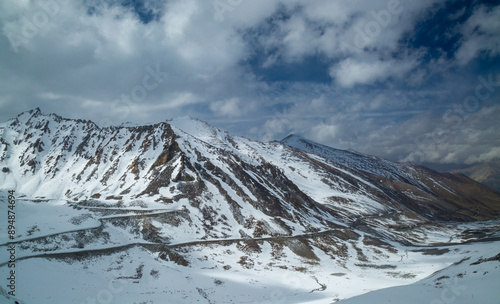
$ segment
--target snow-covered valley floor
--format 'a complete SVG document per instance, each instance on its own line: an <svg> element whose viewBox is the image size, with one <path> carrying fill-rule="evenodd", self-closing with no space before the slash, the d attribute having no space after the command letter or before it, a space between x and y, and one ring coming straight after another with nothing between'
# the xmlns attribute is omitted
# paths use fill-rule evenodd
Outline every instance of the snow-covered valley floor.
<svg viewBox="0 0 500 304"><path fill-rule="evenodd" d="M159 234L168 237L162 246L160 241L146 241L138 236L144 235L144 226L139 234L135 229L136 219L155 218L182 211L180 207L169 209L163 205L129 208L85 208L72 205L65 201L45 201L17 200L16 241L9 243L5 223L0 228L0 271L2 279L9 276L9 248L15 244L16 297L8 297L8 280L4 279L0 287L0 303L60 303L331 303L490 303L500 304L500 257L500 242L494 241L435 247L404 246L393 242L390 247L369 243L363 232L357 231L358 237L337 236L340 243L335 252L321 250L320 240L331 236L326 233L260 239L202 240L199 236L190 234L188 226L172 226ZM6 204L0 204L0 214L7 216ZM125 219L130 219L130 225L116 224ZM482 227L499 223L478 223Z"/></svg>

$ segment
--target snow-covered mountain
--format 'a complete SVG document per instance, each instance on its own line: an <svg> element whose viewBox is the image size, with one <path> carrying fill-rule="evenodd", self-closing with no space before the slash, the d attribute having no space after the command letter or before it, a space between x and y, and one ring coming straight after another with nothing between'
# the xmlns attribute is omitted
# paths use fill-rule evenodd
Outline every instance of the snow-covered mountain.
<svg viewBox="0 0 500 304"><path fill-rule="evenodd" d="M312 301L328 303L379 288L411 283L439 269L429 267L428 262L444 267L466 254L460 249L453 251L428 246L458 246L462 243L497 238L500 213L500 194L462 175L439 173L423 167L398 163L350 151L338 150L292 135L279 142L263 143L232 135L201 121L186 117L151 125L100 128L91 121L66 119L54 114L45 115L37 108L0 124L0 191L14 190L19 199L18 212L24 215L14 242L3 241L1 246L16 244L18 248L18 262L36 269L48 265L62 271L69 269L60 260L81 268L79 282L98 276L97 282L117 281L126 285L134 303L190 303L198 301L220 303L239 302L249 296L253 302L292 303ZM41 288L33 288L17 298L24 301L50 295ZM168 267L183 276L166 290L160 288L162 279L173 279ZM292 287L278 284L283 276L296 277L302 283ZM345 280L365 278L373 284L366 288L347 284ZM273 290L261 289L274 284L286 301L270 300ZM330 289L340 282L349 287L335 293ZM33 285L36 275L31 274L23 286ZM117 299L126 299L125 293L112 294ZM122 265L123 259L129 260L134 267ZM70 293L57 299L71 299ZM8 258L1 256L0 267ZM37 303L55 303L37 299ZM128 275L112 273L112 269ZM81 293L75 292L79 302Z"/></svg>

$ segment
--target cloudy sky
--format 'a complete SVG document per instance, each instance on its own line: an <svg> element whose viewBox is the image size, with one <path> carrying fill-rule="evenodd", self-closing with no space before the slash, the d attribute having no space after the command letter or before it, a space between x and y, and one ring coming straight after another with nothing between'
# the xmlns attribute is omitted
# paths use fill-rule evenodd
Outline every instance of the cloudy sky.
<svg viewBox="0 0 500 304"><path fill-rule="evenodd" d="M56 113L65 117L91 119L100 125L159 122L177 116L193 116L236 134L264 141L283 138L291 132L334 147L349 148L399 161L470 164L500 158L500 3L496 1L372 0L40 0L2 0L0 6L0 121L5 121L23 111L38 107L45 113Z"/></svg>

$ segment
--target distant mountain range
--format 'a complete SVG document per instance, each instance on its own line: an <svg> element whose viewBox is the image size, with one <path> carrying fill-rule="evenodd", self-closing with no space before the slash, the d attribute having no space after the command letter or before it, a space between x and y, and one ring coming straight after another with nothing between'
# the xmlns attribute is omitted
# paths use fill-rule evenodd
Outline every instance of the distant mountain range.
<svg viewBox="0 0 500 304"><path fill-rule="evenodd" d="M476 164L464 169L460 169L454 170L451 172L461 173L473 179L498 191L500 191L500 160L496 160L488 162Z"/></svg>
<svg viewBox="0 0 500 304"><path fill-rule="evenodd" d="M19 233L19 250L24 260L41 259L40 252L49 253L50 258L70 260L77 264L83 253L100 259L123 251L128 252L137 246L143 249L137 261L152 257L186 267L208 260L203 251L213 252L214 268L224 272L234 268L244 272L266 266L260 271L302 271L315 278L324 274L319 270L307 270L302 263L313 265L335 265L349 272L372 267L393 268L383 264L386 259L397 259L413 246L434 246L453 241L450 245L468 241L494 237L498 229L468 226L483 220L500 219L500 193L458 173L440 173L425 167L393 162L374 156L331 148L294 135L279 141L264 143L232 135L197 119L185 117L145 126L100 127L91 121L67 119L54 114L45 115L37 108L0 124L0 190L14 190L21 199L39 203L41 215L45 207L66 209L75 208L79 212L60 233L41 233L39 224ZM473 178L485 178L499 173L478 169L470 173ZM184 288L191 288L196 297L209 298L208 289L195 290L186 283ZM80 227L88 218L100 221L90 229ZM223 260L238 257L238 263L225 264ZM271 255L267 258L254 256L254 252ZM394 271L386 271L385 276L395 276ZM288 255L289 265L280 264ZM290 261L290 256L298 256L297 260ZM335 280L329 274L324 280Z"/></svg>
<svg viewBox="0 0 500 304"><path fill-rule="evenodd" d="M441 174L427 168L393 162L372 156L330 148L293 135L281 141L266 144L231 135L196 119L182 118L147 126L100 128L91 121L66 119L54 114L44 115L36 108L0 125L4 129L0 149L1 182L14 185L17 191L31 197L46 198L65 198L71 200L103 199L121 201L145 199L170 203L187 200L192 207L216 219L224 214L229 220L212 223L222 227L229 224L250 235L289 231L290 223L258 219L251 225L244 225L250 215L257 211L268 217L279 217L283 220L299 223L302 231L330 227L333 217L348 220L358 216L375 212L401 211L420 218L455 220L489 219L497 216L499 196L489 189L457 174ZM221 230L216 234L214 227L205 227L207 235L222 236ZM259 220L264 220L266 229L256 226ZM479 206L475 203L479 200L483 203ZM220 213L217 209L230 211Z"/></svg>

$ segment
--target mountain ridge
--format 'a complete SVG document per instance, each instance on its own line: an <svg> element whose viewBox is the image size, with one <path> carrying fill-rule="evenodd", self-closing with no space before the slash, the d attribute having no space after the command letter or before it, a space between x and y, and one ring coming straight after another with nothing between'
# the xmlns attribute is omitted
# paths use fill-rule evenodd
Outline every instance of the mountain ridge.
<svg viewBox="0 0 500 304"><path fill-rule="evenodd" d="M361 184L366 203L361 204L367 207L374 197L385 197L386 203L397 209L402 192L406 191L419 193L404 195L405 202L415 200L412 196L421 197L412 209L418 213L418 208L432 208L430 202L440 201L445 210L451 208L460 209L456 202L463 193L456 189L450 190L442 182L467 184L473 187L481 187L457 175L440 174L427 168L393 162L377 157L332 148L292 135L279 142L261 143L240 137L235 137L200 120L187 117L179 118L152 125L131 127L99 127L91 121L66 119L54 114L44 115L37 109L22 113L3 125L5 138L10 138L11 143L7 143L2 137L4 154L0 154L1 165L16 180L25 180L19 191L34 190L34 195L55 187L54 178L58 177L66 182L69 189L55 197L73 199L73 195L88 192L88 183L93 182L93 189L86 197L96 196L98 191L107 192L107 196L127 196L131 199L154 196L156 200L170 201L177 195L186 198L190 196L184 190L172 189L167 197L165 189L171 184L198 188L197 193L206 192L207 178L230 203L234 205L214 178L227 179L230 188L242 194L244 199L263 209L267 209L255 196L257 186L276 207L286 205L283 194L295 188L293 197L308 201L310 205L322 209L329 204L315 193L307 194L296 184L306 182L286 159L304 163L325 188L341 200L356 201L360 197L352 194ZM456 219L472 219L477 212L466 208L459 214L455 212ZM11 146L18 154L18 162L9 158L10 164L5 167L6 151ZM267 173L273 179L282 181L277 185L257 177L264 170L271 170ZM495 204L489 203L485 208L484 215L496 212L488 209ZM42 191L29 188L31 184L41 184ZM70 178L59 173L64 170L72 173ZM254 185L251 190L247 183Z"/></svg>

